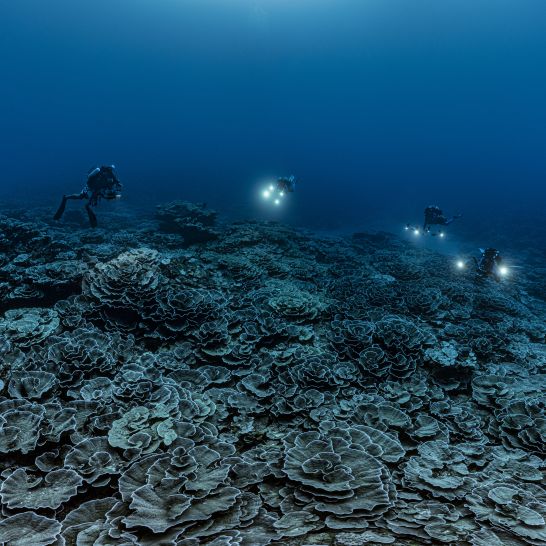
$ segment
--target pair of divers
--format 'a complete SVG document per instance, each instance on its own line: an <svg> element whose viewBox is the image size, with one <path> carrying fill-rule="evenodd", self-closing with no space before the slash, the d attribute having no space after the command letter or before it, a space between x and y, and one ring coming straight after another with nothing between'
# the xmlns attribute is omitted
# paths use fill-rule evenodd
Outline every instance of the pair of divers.
<svg viewBox="0 0 546 546"><path fill-rule="evenodd" d="M445 236L445 232L441 228L450 225L453 221L462 217L461 213L450 217L447 217L439 207L435 205L426 206L424 213L424 221L422 230L417 226L407 224L405 228L407 230L411 230L418 236L420 233L429 234L433 236L438 236L442 238ZM432 227L439 227L438 231Z"/></svg>
<svg viewBox="0 0 546 546"><path fill-rule="evenodd" d="M117 175L114 165L105 165L107 166L96 167L88 172L86 185L79 194L64 195L57 211L54 216L54 220L60 220L65 212L67 202L70 200L81 200L88 199L85 208L88 215L90 226L93 228L97 227L97 217L92 209L97 206L101 199L112 200L121 198L122 185ZM288 193L294 193L296 184L296 177L292 175L287 177L279 177L275 184L271 184L263 193L265 198L273 197L273 201L276 205L280 204L281 199Z"/></svg>
<svg viewBox="0 0 546 546"><path fill-rule="evenodd" d="M484 249L480 249L480 258L473 257L472 260L476 270L477 275L482 278L489 277L499 281L508 274L508 270L499 251L494 248L488 248ZM411 230L417 235L424 233L443 238L446 235L442 228L449 225L455 220L461 218L462 214L457 214L448 218L439 207L435 205L431 205L425 208L424 215L424 221L422 229L407 223L405 230ZM462 260L457 262L458 269L464 269L467 264ZM432 230L436 227L440 228Z"/></svg>
<svg viewBox="0 0 546 546"><path fill-rule="evenodd" d="M92 168L87 175L87 181L85 186L80 193L63 196L60 206L54 216L54 220L60 220L65 212L66 205L69 200L81 200L88 199L85 208L88 215L90 226L93 228L97 227L97 217L92 209L97 206L101 199L112 200L119 199L121 196L122 185L117 175L114 165L109 165Z"/></svg>

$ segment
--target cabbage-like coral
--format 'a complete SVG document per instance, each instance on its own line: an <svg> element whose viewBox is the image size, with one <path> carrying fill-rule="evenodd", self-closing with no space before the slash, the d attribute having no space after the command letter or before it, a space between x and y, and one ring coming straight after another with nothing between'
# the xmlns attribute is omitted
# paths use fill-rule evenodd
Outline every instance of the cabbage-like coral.
<svg viewBox="0 0 546 546"><path fill-rule="evenodd" d="M342 319L337 317L331 324L331 329L328 334L333 346L340 355L341 359L349 359L356 360L362 352L373 344L373 337L375 328L374 323L370 321Z"/></svg>
<svg viewBox="0 0 546 546"><path fill-rule="evenodd" d="M0 542L12 546L46 546L55 542L61 531L61 524L55 520L29 511L16 514L6 518L0 522Z"/></svg>
<svg viewBox="0 0 546 546"><path fill-rule="evenodd" d="M144 317L149 318L160 331L165 338L174 338L193 333L204 323L212 320L221 316L225 302L220 292L207 290L187 288L187 289L174 290L163 293L151 311L143 312Z"/></svg>
<svg viewBox="0 0 546 546"><path fill-rule="evenodd" d="M208 519L218 512L223 512L233 507L241 492L236 488L224 485L231 466L223 462L219 452L206 446L185 447L181 446L174 451L172 456L165 455L151 456L129 468L122 478L122 492L124 499L130 500L130 513L123 521L128 528L144 526L148 528L154 533L161 533L176 526L180 528L180 532Z"/></svg>
<svg viewBox="0 0 546 546"><path fill-rule="evenodd" d="M159 224L161 230L168 233L176 233L182 236L186 245L215 240L218 236L218 232L213 228L216 222L217 212L207 209L205 204L196 204L180 201L175 201L170 203L157 206L156 213Z"/></svg>
<svg viewBox="0 0 546 546"><path fill-rule="evenodd" d="M216 214L200 205L173 203L159 207L156 219L141 216L137 226L127 211L108 212L113 230L81 230L78 223L52 227L49 217L19 211L17 221L0 217L0 505L0 542L12 545L68 544L81 545L269 546L396 544L439 544L468 546L537 545L545 542L544 505L546 306L538 296L540 267L532 268L515 283L473 279L471 272L456 272L447 257L412 245L385 232L325 238L271 222L242 222L216 226Z"/></svg>
<svg viewBox="0 0 546 546"><path fill-rule="evenodd" d="M7 310L0 322L0 335L4 336L14 344L22 348L27 348L41 343L58 330L60 323L59 317L55 311L50 309L34 308L27 308L25 309L15 309Z"/></svg>
<svg viewBox="0 0 546 546"><path fill-rule="evenodd" d="M74 470L62 469L51 471L43 477L29 475L25 469L19 468L5 478L0 487L0 495L2 502L10 508L21 508L36 509L45 508L56 509L77 493L77 489L82 483L82 479Z"/></svg>
<svg viewBox="0 0 546 546"><path fill-rule="evenodd" d="M546 418L545 413L544 400L539 399L531 400L518 400L507 403L502 409L495 412L499 427L499 433L507 445L516 448L521 448L528 452L537 454L542 456L546 456Z"/></svg>
<svg viewBox="0 0 546 546"><path fill-rule="evenodd" d="M14 371L11 376L10 382L8 386L8 392L13 398L26 399L38 399L53 388L56 382L54 375L48 372L36 371Z"/></svg>
<svg viewBox="0 0 546 546"><path fill-rule="evenodd" d="M259 313L268 313L275 317L296 323L311 322L318 318L327 307L327 302L325 298L308 290L310 286L277 280L267 282L265 286L254 291L249 292L241 303L244 307L253 308Z"/></svg>
<svg viewBox="0 0 546 546"><path fill-rule="evenodd" d="M326 434L315 431L288 434L284 440L285 452L283 471L296 489L298 499L302 502L309 503L313 510L324 516L326 525L335 528L351 527L352 518L376 519L391 506L394 496L390 473L381 460L381 451L369 436L357 428L331 428Z"/></svg>
<svg viewBox="0 0 546 546"><path fill-rule="evenodd" d="M424 442L419 447L419 455L411 457L404 468L404 480L406 485L416 490L427 491L433 496L451 501L465 498L476 484L476 480L470 468L464 452L440 441Z"/></svg>
<svg viewBox="0 0 546 546"><path fill-rule="evenodd" d="M44 413L44 407L23 403L19 405L6 402L0 402L0 453L19 452L25 454L33 450L37 443L40 433L40 425L43 419Z"/></svg>
<svg viewBox="0 0 546 546"><path fill-rule="evenodd" d="M512 481L505 482L494 482L475 488L467 498L467 505L479 521L487 522L495 529L506 532L514 539L530 544L537 544L546 543L546 493L542 487L532 484L527 484L523 487Z"/></svg>
<svg viewBox="0 0 546 546"><path fill-rule="evenodd" d="M65 467L75 470L87 483L102 485L108 482L109 477L118 475L126 464L118 453L110 445L105 437L95 437L84 440L72 447L65 457L64 462Z"/></svg>
<svg viewBox="0 0 546 546"><path fill-rule="evenodd" d="M156 450L158 446L162 443L168 446L176 439L176 434L172 420L166 412L160 407L151 411L144 407L135 407L125 414L119 419L113 422L108 435L108 440L111 446L126 449L138 449L143 453L150 453Z"/></svg>
<svg viewBox="0 0 546 546"><path fill-rule="evenodd" d="M126 251L107 263L99 263L84 277L83 293L92 303L94 308L101 312L107 323L131 330L136 329L140 323L144 310L153 305L160 287L164 281L160 271L160 261L158 251L143 248Z"/></svg>
<svg viewBox="0 0 546 546"><path fill-rule="evenodd" d="M96 327L87 324L72 331L52 336L48 339L44 347L31 352L30 357L36 367L56 376L60 383L71 388L78 387L84 379L98 375L103 376L112 376L117 368L132 354L133 340L131 336L122 337L119 333L104 332ZM35 373L45 374L40 371Z"/></svg>

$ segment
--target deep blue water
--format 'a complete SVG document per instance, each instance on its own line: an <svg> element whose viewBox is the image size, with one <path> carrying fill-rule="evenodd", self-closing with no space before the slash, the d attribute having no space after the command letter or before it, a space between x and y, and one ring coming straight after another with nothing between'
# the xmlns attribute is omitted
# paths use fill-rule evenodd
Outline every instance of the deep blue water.
<svg viewBox="0 0 546 546"><path fill-rule="evenodd" d="M437 202L449 212L464 212L464 230L477 238L492 224L509 232L522 214L532 228L544 213L546 194L546 3L540 0L426 0L116 0L0 1L0 145L1 197L23 197L53 207L62 193L81 189L87 169L97 163L115 163L124 182L127 204L153 203L175 198L205 201L223 212L259 218L272 217L296 224L322 228L357 228L368 224L390 226L420 218L424 205ZM265 176L294 173L300 180L298 191L287 205L273 212L259 202L258 191Z"/></svg>

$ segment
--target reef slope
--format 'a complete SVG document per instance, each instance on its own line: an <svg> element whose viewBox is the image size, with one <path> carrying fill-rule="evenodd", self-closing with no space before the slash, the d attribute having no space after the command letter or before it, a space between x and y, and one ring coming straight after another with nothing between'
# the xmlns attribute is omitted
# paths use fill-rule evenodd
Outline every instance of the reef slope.
<svg viewBox="0 0 546 546"><path fill-rule="evenodd" d="M546 340L544 286L538 277L499 284L456 272L446 257L410 247L394 236L382 233L326 238L278 224L246 222L217 226L215 215L198 206L176 203L158 208L158 221L149 218L132 228L129 218L111 216L108 229L86 230L74 223L58 226L16 212L0 217L0 468L0 543L15 545L144 545L210 546L432 544L487 546L546 545L546 492L544 488Z"/></svg>

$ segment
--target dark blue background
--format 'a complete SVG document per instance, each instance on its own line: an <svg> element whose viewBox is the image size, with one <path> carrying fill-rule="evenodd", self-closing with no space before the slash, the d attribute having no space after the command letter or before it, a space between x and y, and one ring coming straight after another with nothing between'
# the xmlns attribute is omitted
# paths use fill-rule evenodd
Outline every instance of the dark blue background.
<svg viewBox="0 0 546 546"><path fill-rule="evenodd" d="M546 168L546 1L534 0L228 0L1 0L0 5L0 143L1 195L5 198L22 194L55 206L61 193L76 191L83 185L87 169L96 163L115 162L126 187L127 203L153 203L176 197L205 201L222 211L253 217L270 217L314 227L356 227L368 225L391 225L420 217L424 205L437 202L448 211L464 211L467 227L492 220L505 227L523 209L527 217L544 215ZM267 210L256 195L265 175L296 173L301 183L292 201L274 212Z"/></svg>

